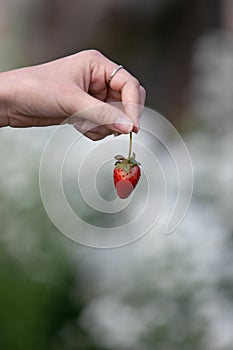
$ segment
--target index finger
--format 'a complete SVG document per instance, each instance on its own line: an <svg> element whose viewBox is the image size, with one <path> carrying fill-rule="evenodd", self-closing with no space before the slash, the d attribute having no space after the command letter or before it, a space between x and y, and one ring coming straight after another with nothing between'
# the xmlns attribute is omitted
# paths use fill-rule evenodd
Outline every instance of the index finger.
<svg viewBox="0 0 233 350"><path fill-rule="evenodd" d="M114 76L111 80L110 84L110 88L115 91L120 93L124 111L131 119L133 121L134 127L133 131L137 132L139 129L139 120L145 100L145 91L140 85L139 81L134 77L130 73L124 69L120 69Z"/></svg>

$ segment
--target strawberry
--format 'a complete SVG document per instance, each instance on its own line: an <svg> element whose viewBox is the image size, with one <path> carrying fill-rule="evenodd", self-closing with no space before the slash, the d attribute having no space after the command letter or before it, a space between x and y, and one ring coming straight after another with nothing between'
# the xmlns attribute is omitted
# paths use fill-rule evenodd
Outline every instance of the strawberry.
<svg viewBox="0 0 233 350"><path fill-rule="evenodd" d="M139 164L135 159L136 157L134 152L132 157L131 158L132 138L132 133L130 136L130 149L128 158L124 158L123 156L119 155L115 156L116 161L114 171L113 173L114 183L118 196L122 199L126 199L132 192L136 186L140 178L141 172Z"/></svg>

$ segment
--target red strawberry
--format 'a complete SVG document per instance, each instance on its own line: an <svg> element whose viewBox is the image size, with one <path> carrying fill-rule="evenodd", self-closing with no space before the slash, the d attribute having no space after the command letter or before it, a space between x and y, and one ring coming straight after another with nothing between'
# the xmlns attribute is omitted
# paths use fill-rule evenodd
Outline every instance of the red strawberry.
<svg viewBox="0 0 233 350"><path fill-rule="evenodd" d="M136 186L139 180L141 173L140 166L139 168L140 163L137 162L135 152L131 157L132 145L132 132L130 132L130 138L129 151L128 158L124 158L123 156L119 155L115 156L116 161L113 175L114 179L114 183L118 196L122 199L126 199L132 192Z"/></svg>
<svg viewBox="0 0 233 350"><path fill-rule="evenodd" d="M135 155L133 152L133 157L127 158L127 159L122 156L119 155L114 158L118 161L115 164L115 166L113 174L114 179L114 183L118 196L122 199L126 199L132 192L136 186L139 180L141 173L140 166L139 168L140 163L138 163L135 159Z"/></svg>
<svg viewBox="0 0 233 350"><path fill-rule="evenodd" d="M134 161L133 163L131 160L125 159L123 161L117 162L113 172L114 184L115 185L118 196L122 199L129 197L129 196L137 184L141 175L141 171L139 165Z"/></svg>

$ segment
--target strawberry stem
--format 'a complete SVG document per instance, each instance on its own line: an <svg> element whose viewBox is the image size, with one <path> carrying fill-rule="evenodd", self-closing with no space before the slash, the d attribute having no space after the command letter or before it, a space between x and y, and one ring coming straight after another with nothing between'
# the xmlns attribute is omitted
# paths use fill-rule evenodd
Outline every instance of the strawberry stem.
<svg viewBox="0 0 233 350"><path fill-rule="evenodd" d="M129 149L128 160L130 160L132 149L132 132L130 132L130 142Z"/></svg>

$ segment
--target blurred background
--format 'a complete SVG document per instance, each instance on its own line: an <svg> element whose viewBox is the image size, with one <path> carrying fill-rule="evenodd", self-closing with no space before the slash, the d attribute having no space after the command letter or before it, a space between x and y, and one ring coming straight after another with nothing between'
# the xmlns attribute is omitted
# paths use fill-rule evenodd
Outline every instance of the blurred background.
<svg viewBox="0 0 233 350"><path fill-rule="evenodd" d="M94 47L133 73L147 89L147 105L159 112L174 124L185 140L193 161L195 183L192 202L185 220L173 235L156 237L152 229L144 238L124 248L112 250L98 250L82 247L63 237L50 221L40 199L38 172L42 151L53 128L20 130L5 128L0 130L0 182L0 348L7 350L27 349L42 350L112 350L116 349L133 350L170 349L233 350L233 221L232 217L233 199L233 168L232 164L233 130L233 2L229 0L127 0L84 0L0 0L0 71L36 64Z"/></svg>

